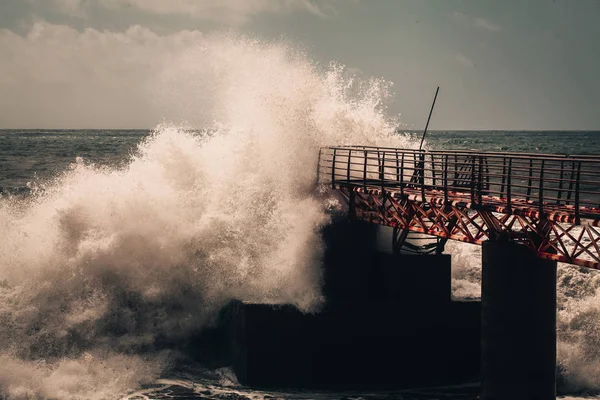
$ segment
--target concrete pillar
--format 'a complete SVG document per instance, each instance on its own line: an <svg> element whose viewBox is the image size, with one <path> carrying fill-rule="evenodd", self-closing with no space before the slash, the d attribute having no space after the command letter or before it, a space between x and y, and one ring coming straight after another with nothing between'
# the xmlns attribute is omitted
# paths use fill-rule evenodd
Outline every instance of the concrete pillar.
<svg viewBox="0 0 600 400"><path fill-rule="evenodd" d="M481 339L482 363L481 368L482 400L547 400L556 398L556 262L538 258L529 250L521 245L509 242L485 242L483 246L482 275L482 326Z"/></svg>

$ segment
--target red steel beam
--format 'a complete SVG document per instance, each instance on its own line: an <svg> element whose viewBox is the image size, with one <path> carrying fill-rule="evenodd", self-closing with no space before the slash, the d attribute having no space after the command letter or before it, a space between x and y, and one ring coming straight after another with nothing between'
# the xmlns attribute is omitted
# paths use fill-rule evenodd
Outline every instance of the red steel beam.
<svg viewBox="0 0 600 400"><path fill-rule="evenodd" d="M527 247L539 257L593 269L600 269L600 229L597 222L574 224L567 215L558 213L539 220L539 213L532 207L512 207L511 214L505 214L506 209L475 205L470 202L462 201L444 202L443 194L427 192L425 198L417 191L404 190L402 195L398 192L369 187L346 186L338 184L334 186L342 195L352 210L353 217L361 220L453 240L480 245L486 240L492 238L503 238L517 242ZM449 224L452 218L457 218L456 224Z"/></svg>

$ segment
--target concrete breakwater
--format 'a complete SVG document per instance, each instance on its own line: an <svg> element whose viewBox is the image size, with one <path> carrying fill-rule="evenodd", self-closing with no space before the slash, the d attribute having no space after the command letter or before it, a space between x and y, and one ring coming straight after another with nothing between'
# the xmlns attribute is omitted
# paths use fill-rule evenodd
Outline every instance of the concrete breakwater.
<svg viewBox="0 0 600 400"><path fill-rule="evenodd" d="M451 271L450 256L390 255L377 251L375 244L377 226L354 221L340 220L324 229L323 236L326 247L324 258L324 291L327 301L322 311L316 314L303 314L292 306L233 302L223 310L218 327L203 334L196 344L198 353L206 358L206 345L201 344L202 340L212 342L213 360L218 351L219 362L232 365L240 383L260 387L294 387L343 389L386 389L455 384L478 381L480 368L480 301L451 301Z"/></svg>

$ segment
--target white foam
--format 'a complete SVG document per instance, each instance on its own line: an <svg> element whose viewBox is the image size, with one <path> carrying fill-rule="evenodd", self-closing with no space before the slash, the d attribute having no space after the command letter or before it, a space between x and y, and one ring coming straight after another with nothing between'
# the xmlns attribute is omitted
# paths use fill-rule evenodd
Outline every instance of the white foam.
<svg viewBox="0 0 600 400"><path fill-rule="evenodd" d="M0 206L0 339L3 361L12 367L2 369L0 391L15 397L34 396L61 398L110 398L156 376L167 362L165 357L136 355L151 350L156 339L178 340L210 322L218 309L230 299L292 303L305 311L314 311L322 304L319 228L327 222L324 200L313 197L318 149L322 146L343 143L385 144L407 147L407 139L393 134L396 123L383 112L389 84L378 80L361 81L348 75L341 66L319 67L286 43L265 43L234 34L207 39L171 59L161 76L149 83L167 116L188 120L186 127L170 124L159 125L123 168L98 168L84 160L74 160L73 166L29 200L1 199ZM206 127L207 115L212 123L203 133L189 132L188 127Z"/></svg>

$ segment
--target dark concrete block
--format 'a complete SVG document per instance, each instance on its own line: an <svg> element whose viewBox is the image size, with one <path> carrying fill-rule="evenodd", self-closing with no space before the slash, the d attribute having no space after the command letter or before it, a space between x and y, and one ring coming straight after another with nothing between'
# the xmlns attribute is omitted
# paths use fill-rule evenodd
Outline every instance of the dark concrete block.
<svg viewBox="0 0 600 400"><path fill-rule="evenodd" d="M234 317L235 332L232 357L234 370L241 383L257 387L299 387L336 389L403 388L460 383L477 380L479 339L477 328L474 332L463 326L454 327L444 321L432 321L426 326L420 326L404 321L405 328L393 329L395 316L377 314L371 319L362 315L349 315L344 313L328 312L316 315L306 315L289 306L236 303ZM462 310L463 318L478 315Z"/></svg>
<svg viewBox="0 0 600 400"><path fill-rule="evenodd" d="M485 242L483 246L482 279L482 399L538 399L543 400L556 399L556 262L537 258L533 252L521 245L515 243Z"/></svg>
<svg viewBox="0 0 600 400"><path fill-rule="evenodd" d="M461 304L451 302L451 271L450 256L389 255L376 250L376 225L344 220L326 227L323 233L326 249L323 262L324 284L327 306L317 315L306 315L291 306L234 302L227 308L223 332L230 340L230 358L238 379L243 384L260 387L295 387L340 389L401 388L459 383L477 380L479 369L479 309L477 303Z"/></svg>
<svg viewBox="0 0 600 400"><path fill-rule="evenodd" d="M303 314L292 306L283 305L279 306L263 304L250 304L235 302L231 306L234 310L232 323L234 335L231 347L232 351L232 366L240 383L261 386L299 387L311 385L313 365L315 361L314 352L319 346L318 330L316 324L317 316Z"/></svg>
<svg viewBox="0 0 600 400"><path fill-rule="evenodd" d="M451 260L449 255L426 256L422 255L406 255L396 256L377 251L375 241L377 225L359 221L343 221L331 225L324 229L323 235L326 247L323 263L324 291L327 301L326 309L339 309L345 308L355 309L365 306L372 308L373 303L380 307L393 307L397 310L396 304L403 304L407 301L418 301L420 305L419 309L423 312L426 308L432 312L445 312L442 308L447 306L451 299ZM410 308L403 307L403 311L410 312Z"/></svg>

